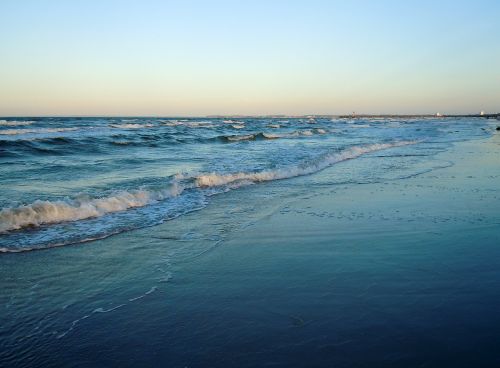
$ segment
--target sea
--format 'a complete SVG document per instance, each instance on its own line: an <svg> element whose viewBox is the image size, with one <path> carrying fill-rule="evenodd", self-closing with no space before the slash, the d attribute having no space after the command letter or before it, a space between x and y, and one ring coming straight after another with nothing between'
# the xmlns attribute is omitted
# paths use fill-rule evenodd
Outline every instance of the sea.
<svg viewBox="0 0 500 368"><path fill-rule="evenodd" d="M440 305L452 289L426 295L426 284L399 284L395 290L377 290L377 275L386 275L399 265L366 260L369 273L344 273L345 267L356 264L356 237L348 251L352 262L333 269L328 253L337 239L325 239L320 231L289 238L290 248L267 231L265 241L252 236L258 255L247 246L236 252L217 253L232 236L277 211L291 211L284 203L300 197L302 203L319 191L346 188L360 188L375 183L396 183L454 165L453 161L437 160L436 156L451 149L456 144L493 137L496 125L488 119L469 117L405 117L354 118L310 117L183 118L179 117L0 117L0 366L5 367L187 367L440 366L413 358L398 364L400 351L387 352L387 361L369 360L369 355L393 346L395 337L376 324L398 315L405 329L417 331L408 344L436 355L448 347L422 343L419 326L440 328L416 309L400 316L389 307L400 295L411 295L412 287L424 290L415 305L424 300ZM351 338L311 351L301 350L321 337L340 336L335 326L351 331L356 336L371 336L372 350L360 343L351 349ZM329 320L328 329L291 312L283 320L283 309L304 306L307 300L326 300L316 320ZM353 212L336 214L341 222L369 215L355 212L356 203L370 197L353 197ZM368 298L358 314L349 293L363 283L363 292L355 295ZM324 292L338 284L338 277L350 280L335 296ZM441 273L438 259L434 258L421 264ZM388 304L387 314L377 314L381 295ZM315 253L313 248L301 249L301 244L315 244L315 235L322 248ZM423 213L416 216L422 223L436 220ZM387 247L372 257L391 257ZM298 298L291 298L296 287L306 291ZM475 276L463 274L456 278L465 282ZM299 269L285 266L302 259ZM305 260L316 254L317 266ZM418 238L418 226L415 235L404 235L409 240ZM262 279L272 271L280 277ZM395 235L385 234L386 239L391 245ZM335 192L329 198L335 210ZM307 274L323 273L318 280ZM279 304L271 313L261 312ZM250 276L243 279L236 269ZM365 329L366 316L372 329ZM248 262L238 258L246 253ZM450 236L448 244L457 244Z"/></svg>

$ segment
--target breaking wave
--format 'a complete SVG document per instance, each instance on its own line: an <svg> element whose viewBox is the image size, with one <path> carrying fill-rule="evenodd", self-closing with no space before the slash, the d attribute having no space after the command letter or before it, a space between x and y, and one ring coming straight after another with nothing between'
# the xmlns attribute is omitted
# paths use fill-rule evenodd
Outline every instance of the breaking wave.
<svg viewBox="0 0 500 368"><path fill-rule="evenodd" d="M218 139L228 142L234 142L254 140L268 140L277 139L288 138L309 137L318 134L327 134L327 131L323 129L315 129L309 130L296 131L288 133L271 133L261 132L252 134L232 135L226 135L215 137Z"/></svg>
<svg viewBox="0 0 500 368"><path fill-rule="evenodd" d="M211 121L198 121L178 120L167 120L169 121L163 123L163 126L164 125L172 127L177 127L179 126L191 128L211 128L215 126L213 122Z"/></svg>
<svg viewBox="0 0 500 368"><path fill-rule="evenodd" d="M356 158L364 154L385 149L417 143L412 141L404 141L400 142L377 144L362 146L355 146L345 149L344 151L326 154L313 161L310 160L304 161L298 164L278 169L264 171L252 173L245 173L245 172L229 174L223 174L213 173L196 176L195 180L197 187L211 187L232 184L237 184L236 186L247 184L284 179L311 174L324 169L336 163L347 160Z"/></svg>
<svg viewBox="0 0 500 368"><path fill-rule="evenodd" d="M152 191L142 190L130 191L122 191L114 194L108 197L96 198L90 198L84 195L80 198L52 201L44 201L38 200L31 204L14 208L5 208L0 211L0 233L4 233L8 231L20 229L26 227L38 227L45 224L50 224L68 221L74 221L103 216L107 214L126 210L131 208L140 207L169 198L174 196L178 196L184 190L174 185L169 188L164 190Z"/></svg>
<svg viewBox="0 0 500 368"><path fill-rule="evenodd" d="M137 129L153 127L155 125L150 123L146 124L126 123L124 124L112 124L109 126L113 128L124 129Z"/></svg>
<svg viewBox="0 0 500 368"><path fill-rule="evenodd" d="M81 196L74 199L69 199L53 201L44 201L38 200L30 204L12 208L5 208L0 211L0 234L29 227L35 228L44 225L95 218L133 208L142 207L171 198L177 197L187 190L203 190L207 188L220 188L226 190L232 189L251 184L268 181L284 179L315 173L339 162L356 158L364 154L385 149L417 143L413 141L401 141L397 142L359 146L353 146L342 151L329 153L285 167L257 172L242 172L225 174L217 173L204 173L197 175L176 175L166 189L156 190L146 190L124 191L118 192L106 197L96 198Z"/></svg>

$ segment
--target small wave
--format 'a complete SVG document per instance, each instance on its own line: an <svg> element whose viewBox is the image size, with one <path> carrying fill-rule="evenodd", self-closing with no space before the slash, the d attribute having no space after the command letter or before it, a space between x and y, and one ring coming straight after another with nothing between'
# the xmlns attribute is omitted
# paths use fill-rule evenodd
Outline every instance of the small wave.
<svg viewBox="0 0 500 368"><path fill-rule="evenodd" d="M0 120L0 126L25 126L30 125L35 122L33 121L14 121Z"/></svg>
<svg viewBox="0 0 500 368"><path fill-rule="evenodd" d="M265 133L261 133L263 138L268 139L276 139L283 138L287 135L285 134L277 134Z"/></svg>
<svg viewBox="0 0 500 368"><path fill-rule="evenodd" d="M238 135L230 135L220 136L216 138L226 142L232 142L249 141L263 139L272 139L281 138L279 137L274 137L273 135L261 132L259 133L252 134Z"/></svg>
<svg viewBox="0 0 500 368"><path fill-rule="evenodd" d="M224 136L222 137L228 140L226 141L234 142L241 141L252 140L256 139L257 135L258 134L250 134L248 135L236 135L228 136Z"/></svg>
<svg viewBox="0 0 500 368"><path fill-rule="evenodd" d="M52 138L44 138L37 140L39 142L56 145L76 144L77 142L77 140L66 137L54 137Z"/></svg>
<svg viewBox="0 0 500 368"><path fill-rule="evenodd" d="M244 129L245 127L245 125L241 124L235 124L231 125L232 128L237 129Z"/></svg>
<svg viewBox="0 0 500 368"><path fill-rule="evenodd" d="M375 144L364 146L353 146L341 152L327 154L320 158L314 162L307 161L296 165L274 170L263 171L254 173L245 173L223 174L213 173L196 176L195 181L198 187L211 187L232 184L243 185L253 183L283 179L311 174L324 169L336 163L350 159L356 158L364 154L385 149L417 143L415 142L402 141L402 142Z"/></svg>
<svg viewBox="0 0 500 368"><path fill-rule="evenodd" d="M184 127L193 128L211 128L215 126L213 122L211 121L197 121L175 120L170 120L162 124L164 125L174 127L180 126Z"/></svg>
<svg viewBox="0 0 500 368"><path fill-rule="evenodd" d="M271 133L262 133L264 137L264 138L269 139L290 138L305 137L312 136L316 133L323 134L327 132L323 130L324 133L321 133L318 128L316 131L311 130L293 131L295 132L277 134Z"/></svg>
<svg viewBox="0 0 500 368"><path fill-rule="evenodd" d="M155 125L153 124L147 123L149 124L140 124L130 123L127 123L123 124L111 124L110 127L120 129L137 129L153 127Z"/></svg>
<svg viewBox="0 0 500 368"><path fill-rule="evenodd" d="M234 142L256 140L268 140L288 138L292 138L305 137L312 136L316 134L326 134L327 132L322 129L315 129L314 131L312 130L295 131L290 133L273 133L261 132L253 134L237 135L225 135L216 137L216 138L226 142Z"/></svg>
<svg viewBox="0 0 500 368"><path fill-rule="evenodd" d="M78 153L80 154L87 150L92 141L75 139L67 137L55 137L39 136L28 139L0 139L0 149L4 152L11 151L11 153L22 154L28 153L35 154L67 154ZM97 149L93 147L92 149L94 153Z"/></svg>
<svg viewBox="0 0 500 368"><path fill-rule="evenodd" d="M339 162L356 158L364 154L385 149L418 143L414 141L401 141L389 143L375 144L363 146L353 146L342 151L329 153L315 158L299 162L298 164L276 169L257 172L242 172L226 174L216 173L204 173L194 176L178 174L166 189L147 191L149 190L121 191L107 197L91 198L84 196L78 198L53 201L45 201L37 200L31 204L13 208L5 208L0 211L0 234L29 227L35 228L44 225L94 218L138 207L142 207L171 198L180 196L186 189L200 189L220 187L224 191L255 183L285 179L315 173Z"/></svg>
<svg viewBox="0 0 500 368"><path fill-rule="evenodd" d="M281 127L281 125L277 124L269 124L268 127L270 128L277 129Z"/></svg>
<svg viewBox="0 0 500 368"><path fill-rule="evenodd" d="M27 129L14 129L0 130L0 134L3 135L14 135L31 134L35 134L52 133L59 132L74 131L79 129L75 127L73 128L49 128Z"/></svg>
<svg viewBox="0 0 500 368"><path fill-rule="evenodd" d="M15 208L5 208L0 211L0 233L2 233L27 227L38 227L45 224L50 224L99 217L109 213L122 211L136 207L140 207L160 201L170 197L178 196L183 191L183 187L179 187L174 184L169 189L156 191L138 190L130 192L126 191L122 191L108 197L96 198L89 198L87 197L54 201L44 201L38 200L31 204L22 206Z"/></svg>

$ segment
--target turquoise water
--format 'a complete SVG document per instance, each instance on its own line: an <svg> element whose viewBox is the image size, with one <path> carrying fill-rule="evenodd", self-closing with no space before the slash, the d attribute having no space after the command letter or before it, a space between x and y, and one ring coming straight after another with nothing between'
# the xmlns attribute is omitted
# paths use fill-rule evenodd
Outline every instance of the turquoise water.
<svg viewBox="0 0 500 368"><path fill-rule="evenodd" d="M249 366L446 366L447 350L460 358L453 366L469 366L468 356L481 351L467 336L475 333L482 345L484 366L494 366L495 326L500 326L494 310L499 298L491 291L498 285L496 231L498 212L486 212L473 218L437 205L436 213L412 212L407 220L404 209L383 207L393 197L386 192L404 193L405 179L434 174L454 164L452 159L438 159L436 155L453 149L453 143L491 137L494 128L485 119L353 119L246 119L235 121L212 119L179 119L15 118L0 121L0 206L0 247L3 253L0 258L0 366L169 366L174 367ZM252 228L277 212L283 220L256 232ZM365 185L393 185L385 192L363 193ZM446 235L440 238L418 233L419 226ZM335 196L342 190L353 191L348 204ZM477 258L473 245L478 243L491 257ZM369 210L362 206L376 197L381 202ZM489 188L488 204L499 200ZM426 359L411 355L411 349L420 350ZM440 177L433 191L445 184ZM298 221L299 234L294 232L293 221ZM433 345L426 336L437 335Z"/></svg>

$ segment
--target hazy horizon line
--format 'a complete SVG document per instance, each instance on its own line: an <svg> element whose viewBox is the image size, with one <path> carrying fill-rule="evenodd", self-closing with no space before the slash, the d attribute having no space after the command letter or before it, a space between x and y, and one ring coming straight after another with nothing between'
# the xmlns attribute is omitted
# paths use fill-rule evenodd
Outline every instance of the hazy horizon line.
<svg viewBox="0 0 500 368"><path fill-rule="evenodd" d="M316 117L339 117L348 116L352 117L375 116L398 116L402 117L406 116L410 117L415 116L442 117L465 116L496 116L500 115L500 112L486 113L481 114L476 112L472 113L358 113L349 112L351 113L335 114L317 114L313 113L305 114L218 114L196 115L174 115L176 114L168 115L158 114L142 115L95 114L62 114L18 115L0 115L0 119L11 118L61 118L65 117L72 118L90 118L94 117L113 118L211 118L234 117L248 118L255 117L287 117L291 118Z"/></svg>

